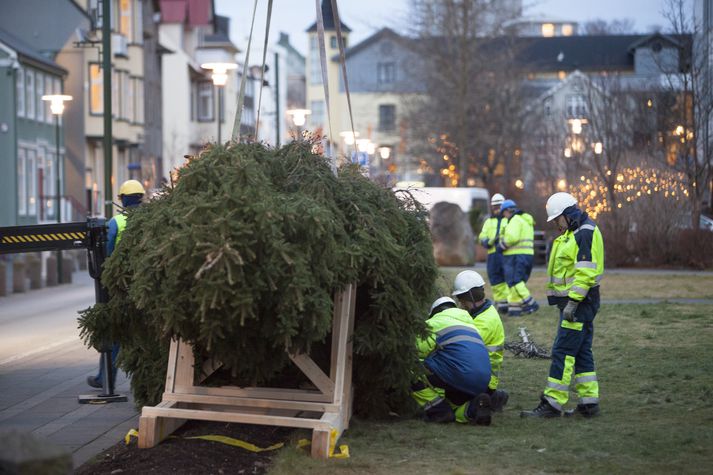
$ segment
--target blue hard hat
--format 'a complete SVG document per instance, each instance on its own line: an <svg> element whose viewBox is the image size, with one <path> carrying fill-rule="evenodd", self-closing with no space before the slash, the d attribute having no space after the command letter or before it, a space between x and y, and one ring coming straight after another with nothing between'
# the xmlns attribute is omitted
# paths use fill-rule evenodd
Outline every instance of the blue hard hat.
<svg viewBox="0 0 713 475"><path fill-rule="evenodd" d="M513 200L509 199L506 199L501 205L500 210L503 211L510 208L516 208L517 205L516 204Z"/></svg>

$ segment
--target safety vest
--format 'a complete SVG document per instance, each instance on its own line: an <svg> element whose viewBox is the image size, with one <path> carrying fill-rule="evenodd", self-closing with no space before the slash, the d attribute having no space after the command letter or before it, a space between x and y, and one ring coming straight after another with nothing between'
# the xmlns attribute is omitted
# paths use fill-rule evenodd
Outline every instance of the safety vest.
<svg viewBox="0 0 713 475"><path fill-rule="evenodd" d="M534 255L534 218L528 213L521 212L512 216L509 220L502 235L501 241L505 248L503 253L505 256L510 255Z"/></svg>
<svg viewBox="0 0 713 475"><path fill-rule="evenodd" d="M113 217L117 225L117 233L114 245L116 247L120 241L123 233L126 227L127 221L126 215L122 214L119 214Z"/></svg>
<svg viewBox="0 0 713 475"><path fill-rule="evenodd" d="M467 311L456 308L449 308L433 316L426 321L430 335L423 339L419 338L416 343L418 350L419 358L423 360L426 368L453 387L467 393L473 393L483 384L487 384L491 376L491 369L488 352L471 316Z"/></svg>
<svg viewBox="0 0 713 475"><path fill-rule="evenodd" d="M473 322L481 336L488 352L492 370L491 384L490 385L491 389L496 389L499 379L499 374L502 367L505 339L504 328L500 317L496 309L490 301L486 301L479 313L473 315Z"/></svg>
<svg viewBox="0 0 713 475"><path fill-rule="evenodd" d="M507 223L507 218L494 216L485 220L479 237L479 241L482 241L487 238L489 243L488 250L489 255L497 251L496 247L499 240Z"/></svg>
<svg viewBox="0 0 713 475"><path fill-rule="evenodd" d="M547 272L548 277L547 290L548 297L568 298L577 301L583 300L589 291L600 284L604 270L604 249L603 240L600 230L592 220L587 218L574 230L568 230L553 241Z"/></svg>

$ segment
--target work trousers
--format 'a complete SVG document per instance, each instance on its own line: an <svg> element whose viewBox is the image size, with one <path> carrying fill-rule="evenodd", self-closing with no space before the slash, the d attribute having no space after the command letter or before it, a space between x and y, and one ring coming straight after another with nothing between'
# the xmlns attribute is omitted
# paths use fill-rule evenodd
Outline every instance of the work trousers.
<svg viewBox="0 0 713 475"><path fill-rule="evenodd" d="M505 280L504 265L504 257L501 252L495 252L488 254L487 261L487 272L490 283L492 289L493 297L496 307L501 308L507 306L509 290L508 286Z"/></svg>
<svg viewBox="0 0 713 475"><path fill-rule="evenodd" d="M509 289L508 298L509 313L520 313L523 309L523 304L527 305L532 301L530 292L526 285L531 273L534 259L533 255L517 254L504 256L504 276Z"/></svg>

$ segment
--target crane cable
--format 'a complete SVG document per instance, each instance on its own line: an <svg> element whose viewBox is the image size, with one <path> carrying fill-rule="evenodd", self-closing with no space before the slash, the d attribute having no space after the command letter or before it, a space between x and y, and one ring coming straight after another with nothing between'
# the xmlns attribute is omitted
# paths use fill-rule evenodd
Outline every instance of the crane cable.
<svg viewBox="0 0 713 475"><path fill-rule="evenodd" d="M273 0L268 0L265 35L263 48L262 65L260 77L260 87L259 92L257 114L255 132L255 139L259 138L258 134L260 123L261 102L264 84L264 77L269 35L272 10ZM275 82L279 81L279 79L276 75ZM276 117L276 120L280 121L280 117Z"/></svg>

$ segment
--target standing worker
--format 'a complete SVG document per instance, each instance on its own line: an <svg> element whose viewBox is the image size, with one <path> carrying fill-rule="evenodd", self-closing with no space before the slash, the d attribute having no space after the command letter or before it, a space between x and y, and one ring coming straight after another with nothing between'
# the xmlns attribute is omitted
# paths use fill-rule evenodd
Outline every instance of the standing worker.
<svg viewBox="0 0 713 475"><path fill-rule="evenodd" d="M145 189L139 181L135 180L127 180L121 186L119 190L119 197L122 203L123 211L110 219L108 226L108 232L106 250L107 258L111 255L120 241L123 233L126 227L127 221L126 211L127 211L140 205L145 195ZM88 376L87 381L88 385L95 388L102 388L103 376L104 368L100 361L98 376ZM114 342L111 352L113 372L112 378L115 378L117 370L116 364L116 360L119 350L119 345Z"/></svg>
<svg viewBox="0 0 713 475"><path fill-rule="evenodd" d="M493 215L484 222L479 238L481 245L488 250L487 263L487 273L490 283L497 311L504 314L508 312L508 285L505 281L503 265L503 256L502 252L498 247L498 243L501 235L507 223L507 219L503 217L500 208L505 199L501 193L495 193L491 199L491 214Z"/></svg>
<svg viewBox="0 0 713 475"><path fill-rule="evenodd" d="M507 199L501 206L501 211L508 221L498 246L503 251L505 280L509 288L508 299L508 316L520 316L524 313L534 313L539 309L539 305L531 295L526 285L532 271L534 256L534 220L531 215L520 210L514 201Z"/></svg>
<svg viewBox="0 0 713 475"><path fill-rule="evenodd" d="M491 369L487 349L468 312L457 307L455 301L449 297L441 297L432 304L427 324L428 330L428 337L416 339L419 358L426 370L426 375L412 385L412 396L424 410L424 419L428 422L449 422L472 423L478 425L491 425L491 405L490 398L486 392L491 374Z"/></svg>
<svg viewBox="0 0 713 475"><path fill-rule="evenodd" d="M547 200L546 208L549 222L554 221L562 234L554 240L549 260L547 292L549 305L557 305L560 311L560 323L552 351L552 362L550 367L548 381L539 405L534 410L521 412L522 417L560 417L569 395L569 387L574 374L575 388L579 396L579 402L575 410L565 413L569 415L596 416L599 412L599 390L591 345L593 338L593 321L600 305L599 286L604 269L604 251L602 234L596 224L577 205L576 199L568 193L556 193Z"/></svg>
<svg viewBox="0 0 713 475"><path fill-rule="evenodd" d="M484 281L481 275L476 271L466 270L457 275L454 282L453 296L458 298L461 307L468 311L488 350L491 367L491 376L488 386L488 393L491 399L491 406L494 411L501 411L507 403L509 396L506 391L497 389L499 382L499 377L502 366L505 337L503 325L498 312L489 300L485 299Z"/></svg>

